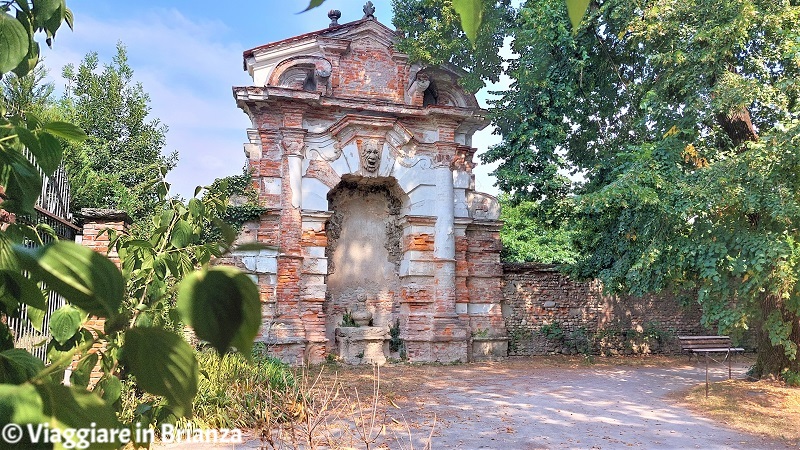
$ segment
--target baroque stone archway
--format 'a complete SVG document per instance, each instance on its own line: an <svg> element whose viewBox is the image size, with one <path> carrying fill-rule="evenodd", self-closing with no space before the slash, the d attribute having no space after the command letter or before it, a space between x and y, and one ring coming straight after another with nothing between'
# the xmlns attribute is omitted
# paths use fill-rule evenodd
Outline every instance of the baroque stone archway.
<svg viewBox="0 0 800 450"><path fill-rule="evenodd" d="M258 282L262 297L264 326L259 339L270 345L271 353L290 363L322 361L335 347L334 330L344 312L361 304L373 313L372 323L382 329L367 335L378 342L399 319L398 337L403 341L408 359L415 361L459 361L506 356L507 338L500 305L502 301L498 201L493 197L474 190L472 134L489 123L473 96L456 84L460 73L451 67L427 67L408 63L408 57L394 49L395 32L370 17L251 49L244 53L245 68L253 78L253 85L233 88L237 104L252 119L245 150L264 213L259 221L247 224L241 239L266 243L279 249L237 254L228 261L248 271ZM425 93L434 81L437 101L425 101Z"/></svg>

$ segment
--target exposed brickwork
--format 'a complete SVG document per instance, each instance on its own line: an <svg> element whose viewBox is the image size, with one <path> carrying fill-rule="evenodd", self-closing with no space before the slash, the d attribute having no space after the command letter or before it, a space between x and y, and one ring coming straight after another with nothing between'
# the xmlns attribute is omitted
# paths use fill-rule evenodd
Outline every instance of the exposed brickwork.
<svg viewBox="0 0 800 450"><path fill-rule="evenodd" d="M12 224L16 222L16 217L15 215L4 210L0 208L0 230L5 230L9 224ZM0 186L0 204L6 198L5 193L5 188L2 186Z"/></svg>
<svg viewBox="0 0 800 450"><path fill-rule="evenodd" d="M403 241L403 250L405 251L409 250L418 251L434 251L434 236L431 234L417 234L415 235L405 235Z"/></svg>
<svg viewBox="0 0 800 450"><path fill-rule="evenodd" d="M117 252L113 249L109 250L110 239L107 230L113 230L117 232L126 232L131 222L127 215L123 211L107 210L83 210L84 221L81 244L107 257L119 268L121 263ZM84 326L91 331L100 332L104 329L105 319L90 316ZM90 375L90 386L94 386L104 374L99 363L92 371ZM103 350L103 345L96 344L87 352L94 353ZM77 365L77 356L72 369Z"/></svg>
<svg viewBox="0 0 800 450"><path fill-rule="evenodd" d="M301 246L306 247L320 247L324 248L327 244L327 236L324 231L306 230L302 233L301 242Z"/></svg>
<svg viewBox="0 0 800 450"><path fill-rule="evenodd" d="M334 90L338 97L369 98L397 103L403 103L403 90L401 69L393 59L391 50L377 43L364 39L352 43L349 52L341 58L338 64L338 89Z"/></svg>
<svg viewBox="0 0 800 450"><path fill-rule="evenodd" d="M251 162L251 167L253 170L253 177L281 177L281 162L268 159L262 159L256 162Z"/></svg>
<svg viewBox="0 0 800 450"><path fill-rule="evenodd" d="M334 336L344 314L361 307L371 314L374 331L363 335L382 336L398 323L408 359L415 361L451 361L468 359L471 333L490 331L489 354L504 354L505 330L500 311L499 222L492 220L477 222L465 215L465 187L461 185L457 242L441 234L452 232L456 204L445 200L456 195L447 167L469 184L474 150L455 141L469 138L455 131L480 129L488 123L473 96L463 91L448 68L431 68L441 99L461 99L458 104L422 104L430 77L394 49L395 32L373 20L363 20L245 51L245 65L254 78L254 86L233 89L237 102L253 121L246 150L261 205L269 209L243 239L257 240L280 248L274 255L238 255L225 261L250 272L258 281L263 305L264 330L259 338L272 346L272 353L289 362L318 362L335 349ZM407 92L414 83L420 91Z"/></svg>
<svg viewBox="0 0 800 450"><path fill-rule="evenodd" d="M505 320L510 340L509 351L511 355L535 355L556 352L576 352L575 346L545 338L542 332L542 326L558 323L567 334L574 333L574 338L582 340L581 333L585 334L596 353L627 354L638 352L672 352L679 350L672 336L679 335L717 334L705 329L700 325L700 309L695 303L684 307L676 297L669 295L647 296L643 298L603 295L600 282L578 282L559 272L553 266L532 264L526 265L508 264L504 266L503 287Z"/></svg>

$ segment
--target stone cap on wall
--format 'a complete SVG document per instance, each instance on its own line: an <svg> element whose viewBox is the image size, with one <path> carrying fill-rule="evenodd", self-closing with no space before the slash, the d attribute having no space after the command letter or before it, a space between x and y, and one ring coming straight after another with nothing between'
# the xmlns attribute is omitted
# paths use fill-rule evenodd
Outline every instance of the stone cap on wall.
<svg viewBox="0 0 800 450"><path fill-rule="evenodd" d="M78 216L85 221L97 222L120 221L129 225L133 223L131 218L126 211L122 210L114 209L90 208L82 208Z"/></svg>
<svg viewBox="0 0 800 450"><path fill-rule="evenodd" d="M559 265L553 264L536 263L532 262L520 263L505 262L502 264L504 273L518 273L541 272L558 272Z"/></svg>

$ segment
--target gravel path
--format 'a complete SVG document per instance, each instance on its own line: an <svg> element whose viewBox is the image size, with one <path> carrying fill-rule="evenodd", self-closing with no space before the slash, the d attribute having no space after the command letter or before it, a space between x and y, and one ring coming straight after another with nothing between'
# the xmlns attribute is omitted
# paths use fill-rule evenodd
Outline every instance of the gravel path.
<svg viewBox="0 0 800 450"><path fill-rule="evenodd" d="M699 364L663 364L648 367L622 366L547 367L539 362L531 364L534 359L508 362L446 366L395 366L382 369L383 394L394 398L399 409L388 407L388 419L395 419L405 426L390 428L411 430L415 450L423 449L435 417L432 449L496 449L500 450L533 449L785 449L787 445L729 429L723 425L696 415L669 398L667 394L704 382L705 368ZM216 448L257 449L260 443L252 440L242 445L233 446L179 445L159 446L155 448L174 450L196 450ZM718 367L710 370L712 381L726 379L727 368ZM348 369L341 378L363 376L367 372ZM734 366L734 376L742 376L746 368L744 364ZM388 439L390 449L401 448L394 439ZM404 449L411 447L406 437Z"/></svg>
<svg viewBox="0 0 800 450"><path fill-rule="evenodd" d="M419 405L405 413L409 417L417 417L435 412L440 424L433 440L434 448L471 449L607 449L630 448L661 449L768 449L789 448L783 444L728 429L712 420L701 418L667 398L667 393L703 382L705 375L704 368L687 366L678 368L663 368L537 369L529 372L517 371L502 373L487 372L466 380L444 379L424 385L418 394ZM711 370L712 379L725 379L728 370Z"/></svg>

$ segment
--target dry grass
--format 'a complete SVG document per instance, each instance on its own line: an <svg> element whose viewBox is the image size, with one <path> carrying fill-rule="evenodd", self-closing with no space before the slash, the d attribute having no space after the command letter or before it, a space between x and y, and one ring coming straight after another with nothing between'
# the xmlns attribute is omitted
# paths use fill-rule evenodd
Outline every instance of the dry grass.
<svg viewBox="0 0 800 450"><path fill-rule="evenodd" d="M753 382L742 380L729 380L710 384L709 398L705 398L705 385L698 385L687 391L675 393L674 398L690 409L701 415L709 417L734 429L783 441L792 446L800 446L800 392L800 388L793 388L775 380L764 380Z"/></svg>
<svg viewBox="0 0 800 450"><path fill-rule="evenodd" d="M383 393L381 370L377 367L357 370L343 370L342 372L357 374L351 382L344 382L341 374L328 367L302 368L295 376L295 391L288 391L271 406L276 411L269 420L253 432L262 441L261 450L317 449L340 450L364 449L369 450L384 450L392 448L430 450L433 433L436 427L435 419L425 426L410 423L394 409L400 409L392 399L392 394Z"/></svg>

